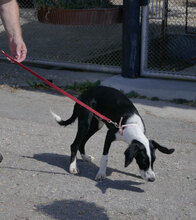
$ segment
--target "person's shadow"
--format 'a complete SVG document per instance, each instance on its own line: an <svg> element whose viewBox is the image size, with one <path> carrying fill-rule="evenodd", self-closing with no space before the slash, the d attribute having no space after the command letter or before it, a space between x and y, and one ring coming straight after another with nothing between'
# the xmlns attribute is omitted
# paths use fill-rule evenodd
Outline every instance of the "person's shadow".
<svg viewBox="0 0 196 220"><path fill-rule="evenodd" d="M37 211L42 213L55 219L62 220L109 220L109 218L106 213L106 210L102 207L97 206L95 203L85 202L87 201L73 200L58 200L60 201L55 201L49 204L45 205L37 205L36 208Z"/></svg>
<svg viewBox="0 0 196 220"><path fill-rule="evenodd" d="M78 158L77 162L80 170L80 173L76 175L81 176L87 178L96 182L96 185L104 194L108 188L111 188L121 190L125 190L137 192L143 192L145 191L140 188L136 186L138 186L144 183L142 182L138 182L130 180L131 181L123 180L112 180L107 178L102 181L95 181L95 175L98 171L99 168L93 163L84 161ZM44 153L40 154L36 154L35 153L33 157L22 156L28 158L35 159L39 161L47 163L53 166L55 166L61 168L67 172L68 174L69 172L69 168L70 156L50 153ZM107 176L111 176L112 172L116 172L131 176L132 177L137 178L141 180L141 177L130 173L125 172L115 169L108 167L107 168Z"/></svg>

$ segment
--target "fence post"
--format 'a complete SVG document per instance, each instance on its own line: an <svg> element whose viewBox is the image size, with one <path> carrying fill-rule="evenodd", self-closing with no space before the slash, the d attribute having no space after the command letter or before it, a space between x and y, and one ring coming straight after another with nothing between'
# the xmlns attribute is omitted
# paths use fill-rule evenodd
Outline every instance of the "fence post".
<svg viewBox="0 0 196 220"><path fill-rule="evenodd" d="M140 37L140 27L139 23L140 7L140 1L138 0L123 0L123 33L122 46L123 50L122 55L122 76L124 77L133 78L138 76L139 74L140 58L140 51L139 47Z"/></svg>
<svg viewBox="0 0 196 220"><path fill-rule="evenodd" d="M147 68L147 61L148 57L147 53L148 47L148 20L149 10L147 5L145 5L142 7L141 28L141 46L140 59L140 74L141 76L144 75Z"/></svg>

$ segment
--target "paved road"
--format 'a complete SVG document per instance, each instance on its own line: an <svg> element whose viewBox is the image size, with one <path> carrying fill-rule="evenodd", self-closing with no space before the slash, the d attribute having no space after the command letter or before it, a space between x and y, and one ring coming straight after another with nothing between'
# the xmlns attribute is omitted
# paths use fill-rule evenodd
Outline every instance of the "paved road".
<svg viewBox="0 0 196 220"><path fill-rule="evenodd" d="M146 100L133 100L143 117L146 124L148 137L156 140L162 144L176 149L175 153L169 156L156 152L157 158L155 165L156 181L152 183L147 183L139 177L138 169L134 161L128 168L124 168L124 152L127 145L119 141L112 145L109 160L106 181L96 182L94 178L98 170L106 129L105 127L95 135L87 144L87 152L95 157L94 163L83 162L79 159L80 174L75 176L68 174L69 154L69 147L73 140L75 135L77 123L65 128L58 126L49 113L50 108L66 118L71 114L73 105L72 101L59 95L43 90L35 91L15 89L1 85L0 92L0 135L1 145L0 150L5 158L0 165L0 220L48 220L52 219L63 220L76 220L81 219L88 220L97 219L102 220L107 219L118 220L139 219L144 220L149 219L172 219L193 220L196 216L196 177L195 173L196 167L195 159L196 153L196 141L195 136L196 124L195 109L189 106L177 105L165 102L154 102Z"/></svg>

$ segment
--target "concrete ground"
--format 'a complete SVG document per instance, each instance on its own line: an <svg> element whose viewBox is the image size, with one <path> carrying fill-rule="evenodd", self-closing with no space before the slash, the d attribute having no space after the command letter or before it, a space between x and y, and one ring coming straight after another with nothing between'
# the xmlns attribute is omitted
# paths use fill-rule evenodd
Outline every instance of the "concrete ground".
<svg viewBox="0 0 196 220"><path fill-rule="evenodd" d="M196 81L187 81L160 79L141 78L131 79L122 77L119 75L115 75L107 73L83 72L63 70L50 69L46 69L35 67L29 66L29 68L33 70L42 76L53 81L53 83L61 87L65 87L67 85L73 85L74 82L81 83L88 81L93 82L100 80L103 85L113 87L123 91L125 93L129 93L132 91L136 92L140 95L148 98L157 97L158 99L170 101L173 99L185 99L191 101L196 101ZM29 73L25 70L15 64L10 64L2 62L1 66L0 75L0 85L5 85L17 87L29 87L29 82L36 83L40 83L41 81Z"/></svg>
<svg viewBox="0 0 196 220"><path fill-rule="evenodd" d="M135 161L128 167L124 169L124 152L127 146L122 142L116 142L112 144L109 159L106 179L98 183L94 179L99 166L106 129L104 128L92 137L86 145L87 152L96 158L92 163L83 162L78 155L78 163L80 170L80 174L74 176L69 174L68 169L69 164L70 146L76 134L77 122L65 128L60 127L52 118L49 111L51 109L64 118L68 118L71 115L74 103L69 99L51 90L29 88L26 79L36 80L14 65L1 64L0 75L0 137L1 143L0 151L4 157L0 167L0 220L48 220L52 219L63 220L93 219L130 220L152 220L168 220L172 219L193 220L196 216L196 177L195 173L196 167L195 159L196 153L196 141L195 137L196 125L196 113L195 108L189 105L175 105L168 101L153 101L146 99L132 99L143 118L147 128L147 135L149 139L153 139L169 148L175 148L175 152L169 156L156 151L157 158L155 164L156 182L148 183L141 179ZM103 84L108 84L117 77L109 74L91 73L82 73L66 71L47 70L32 68L47 78L52 78L55 84L62 86L75 82L101 80ZM175 81L167 80L168 90L164 80L158 80L152 92L161 99L168 99L172 97L162 97L165 90L175 93L181 86L185 93L189 91L189 96L195 99L195 82L185 82ZM134 90L139 89L150 97L151 86L145 87L145 80L149 86L151 79L135 79ZM119 84L111 84L116 87L122 87L122 79L118 78ZM127 78L123 83L130 82ZM185 98L182 92L180 98Z"/></svg>

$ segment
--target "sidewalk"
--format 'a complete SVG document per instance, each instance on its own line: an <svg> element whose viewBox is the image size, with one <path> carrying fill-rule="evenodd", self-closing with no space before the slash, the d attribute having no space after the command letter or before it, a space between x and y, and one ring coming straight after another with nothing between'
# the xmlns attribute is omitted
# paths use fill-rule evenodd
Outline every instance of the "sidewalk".
<svg viewBox="0 0 196 220"><path fill-rule="evenodd" d="M156 97L161 100L184 99L189 100L196 101L196 82L187 81L169 80L163 79L141 78L132 79L126 78L121 77L123 76L103 73L85 72L70 71L66 70L46 69L35 67L28 67L33 70L42 76L53 81L57 86L64 87L67 85L71 85L75 82L81 83L87 81L94 82L100 80L102 85L113 87L123 91L126 93L133 91L140 95L145 96L149 98ZM0 74L0 85L5 84L10 86L23 87L29 87L28 80L35 82L40 82L40 80L36 78L29 73L25 70L19 67L14 64L1 63Z"/></svg>
<svg viewBox="0 0 196 220"><path fill-rule="evenodd" d="M162 100L184 99L192 101L196 101L196 82L185 81L171 80L160 79L144 78L129 79L121 77L122 76L114 76L104 80L102 83L104 85L113 87L122 90L126 93L128 93L132 91L136 92L140 95L145 96L149 98L156 97Z"/></svg>

